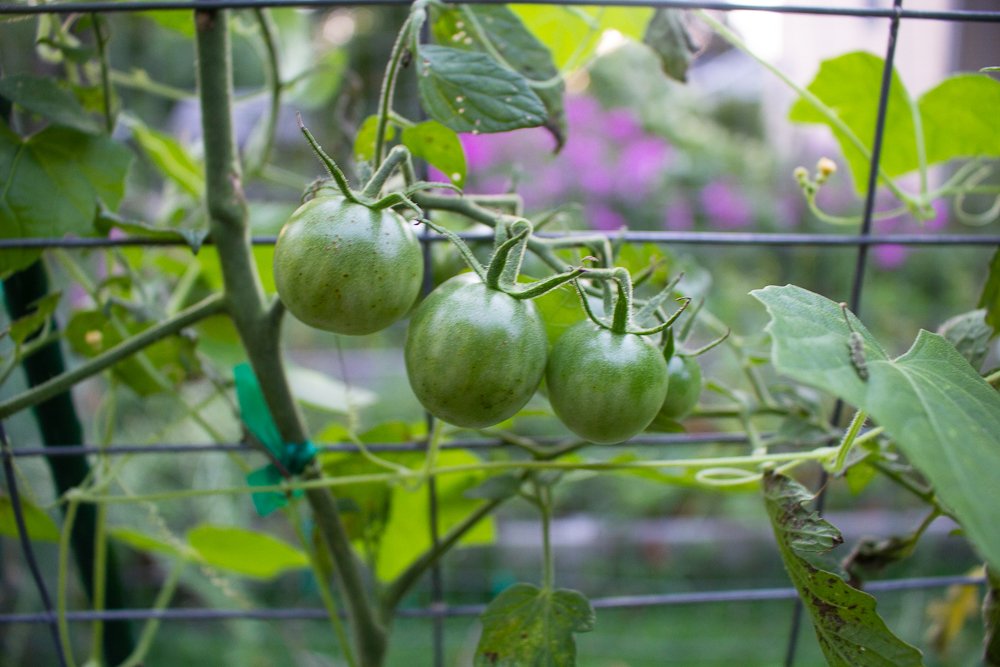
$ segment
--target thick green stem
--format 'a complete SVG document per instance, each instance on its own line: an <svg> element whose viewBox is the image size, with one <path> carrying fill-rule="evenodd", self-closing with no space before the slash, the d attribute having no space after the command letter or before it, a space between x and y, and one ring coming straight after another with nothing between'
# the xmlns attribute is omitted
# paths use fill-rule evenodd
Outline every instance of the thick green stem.
<svg viewBox="0 0 1000 667"><path fill-rule="evenodd" d="M196 12L199 90L202 115L206 170L206 192L212 235L219 253L229 309L256 375L263 380L261 389L283 440L290 443L304 442L307 438L304 425L291 393L279 347L279 318L272 316L264 295L251 251L248 222L232 123L232 74L227 12L216 10ZM383 662L386 644L386 633L377 620L357 562L331 493L328 489L316 488L307 490L306 496L314 513L314 519L335 564L334 572L347 604L353 627L359 663L364 667L376 667ZM320 470L314 463L304 475L310 479L322 478Z"/></svg>
<svg viewBox="0 0 1000 667"><path fill-rule="evenodd" d="M385 147L388 124L392 109L393 98L399 69L406 46L410 38L410 34L413 23L411 14L404 23L393 46L389 59L389 63L382 84L379 102L379 112L376 133L374 156L374 163L376 167L381 165L383 158Z"/></svg>

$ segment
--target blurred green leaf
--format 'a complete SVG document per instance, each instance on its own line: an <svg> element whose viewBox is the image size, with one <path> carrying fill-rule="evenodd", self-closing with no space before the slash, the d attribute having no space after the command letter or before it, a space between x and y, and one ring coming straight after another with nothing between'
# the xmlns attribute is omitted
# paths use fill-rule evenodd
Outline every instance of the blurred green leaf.
<svg viewBox="0 0 1000 667"><path fill-rule="evenodd" d="M550 345L555 343L566 330L578 322L587 318L580 301L580 299L574 287L564 285L532 300L544 324L547 338Z"/></svg>
<svg viewBox="0 0 1000 667"><path fill-rule="evenodd" d="M30 541L37 541L58 542L60 538L60 531L53 519L45 512L22 497L19 497L21 511ZM19 534L12 504L9 496L5 494L0 494L0 535L17 538Z"/></svg>
<svg viewBox="0 0 1000 667"><path fill-rule="evenodd" d="M550 50L555 66L564 73L585 65L595 53L598 44L607 30L615 30L623 36L637 41L641 40L654 13L653 9L647 8L583 6L515 5L509 6L537 39Z"/></svg>
<svg viewBox="0 0 1000 667"><path fill-rule="evenodd" d="M460 188L464 186L466 175L466 161L463 147L457 135L454 131L435 121L426 121L403 129L401 140L414 156L424 160L444 173L452 183Z"/></svg>
<svg viewBox="0 0 1000 667"><path fill-rule="evenodd" d="M174 137L150 128L137 118L130 115L123 115L122 120L130 128L133 137L146 157L151 161L164 176L172 181L183 191L195 199L200 201L204 193L204 169L202 164L195 160L185 148Z"/></svg>
<svg viewBox="0 0 1000 667"><path fill-rule="evenodd" d="M797 380L828 391L869 414L891 436L912 464L932 483L939 499L954 512L972 543L989 563L1000 563L1000 531L996 530L995 508L1000 506L1000 485L996 484L995 471L1000 470L1000 394L980 377L950 343L938 335L922 330L908 353L892 360L859 320L852 316L852 327L861 337L868 370L867 380L861 378L851 360L848 342L851 333L839 304L796 286L770 287L750 293L767 307L772 319L767 329L772 335L774 363L778 371Z"/></svg>
<svg viewBox="0 0 1000 667"><path fill-rule="evenodd" d="M309 406L326 412L347 414L372 405L377 401L377 396L369 390L359 387L351 387L336 379L318 371L298 366L288 368L288 377L293 395L300 402Z"/></svg>
<svg viewBox="0 0 1000 667"><path fill-rule="evenodd" d="M838 530L805 506L812 496L797 482L781 475L766 473L764 481L765 504L786 569L804 605L811 617L818 641L830 667L915 667L923 665L920 652L893 635L876 612L876 601L872 596L851 587L835 574L816 567L807 556L827 551L843 541Z"/></svg>
<svg viewBox="0 0 1000 667"><path fill-rule="evenodd" d="M93 224L99 203L109 208L116 208L124 195L125 181L132 154L123 146L106 137L87 134L71 128L51 125L33 136L21 139L0 120L0 233L0 238L61 237L72 234L86 236L95 234ZM40 250L6 250L0 252L0 277L25 267L38 257Z"/></svg>
<svg viewBox="0 0 1000 667"><path fill-rule="evenodd" d="M131 529L116 527L107 529L110 537L138 551L161 554L176 557L186 558L189 556L182 549L168 542Z"/></svg>
<svg viewBox="0 0 1000 667"><path fill-rule="evenodd" d="M924 141L927 165L956 158L1000 155L1000 134L996 130L995 110L1000 104L1000 83L986 75L966 74L950 77L914 102L897 74L893 71L889 97L880 166L889 177L899 176L918 169L920 165L914 114L918 113ZM878 109L878 97L884 65L883 58L865 52L853 52L824 61L808 89L835 112L861 142L870 155ZM793 122L826 124L831 127L854 179L855 190L864 192L868 178L869 161L856 146L811 104L801 97L791 108L789 117Z"/></svg>
<svg viewBox="0 0 1000 667"><path fill-rule="evenodd" d="M939 327L938 333L951 343L962 356L978 371L989 353L991 340L995 335L992 329L985 321L986 310L978 309L951 317Z"/></svg>
<svg viewBox="0 0 1000 667"><path fill-rule="evenodd" d="M100 132L100 127L92 116L86 112L72 93L59 85L56 79L49 77L34 77L26 75L12 75L0 79L0 95L17 105L30 112L41 115L52 123L89 134L96 134Z"/></svg>
<svg viewBox="0 0 1000 667"><path fill-rule="evenodd" d="M188 542L201 561L209 565L237 574L257 579L271 579L289 570L308 568L309 564L306 554L293 546L268 534L231 526L220 526L208 524L200 524L187 533Z"/></svg>
<svg viewBox="0 0 1000 667"><path fill-rule="evenodd" d="M422 45L415 57L418 74L418 87L423 108L430 117L457 132L493 133L543 125L548 113L542 102L520 74L504 67L486 54L433 45Z"/></svg>
<svg viewBox="0 0 1000 667"><path fill-rule="evenodd" d="M566 589L542 589L528 583L518 583L506 589L491 602L481 616L483 629L474 658L474 667L519 667L529 665L552 667L571 667L576 664L576 648L573 634L592 631L595 624L595 613L588 600L579 592Z"/></svg>
<svg viewBox="0 0 1000 667"><path fill-rule="evenodd" d="M370 162L374 160L375 145L377 137L378 115L370 115L362 123L357 133L353 148L355 159L361 162ZM390 141L395 138L396 130L395 124L388 123L386 130L385 141Z"/></svg>
<svg viewBox="0 0 1000 667"><path fill-rule="evenodd" d="M988 275L979 299L978 306L986 310L985 321L992 329L994 335L1000 335L1000 246L994 253L990 263Z"/></svg>
<svg viewBox="0 0 1000 667"><path fill-rule="evenodd" d="M348 54L342 49L332 49L310 59L309 68L296 77L293 84L287 91L287 101L296 107L309 110L319 109L330 102L340 88L349 64Z"/></svg>
<svg viewBox="0 0 1000 667"><path fill-rule="evenodd" d="M34 303L32 312L18 319L11 323L8 330L11 338L17 345L21 345L40 328L44 325L54 312L59 303L61 296L61 292L54 292L45 296ZM0 332L0 338L4 332Z"/></svg>
<svg viewBox="0 0 1000 667"><path fill-rule="evenodd" d="M664 74L678 81L686 82L688 69L699 48L693 39L685 22L685 11L673 8L658 8L649 23L643 38L643 43L650 47L659 58Z"/></svg>

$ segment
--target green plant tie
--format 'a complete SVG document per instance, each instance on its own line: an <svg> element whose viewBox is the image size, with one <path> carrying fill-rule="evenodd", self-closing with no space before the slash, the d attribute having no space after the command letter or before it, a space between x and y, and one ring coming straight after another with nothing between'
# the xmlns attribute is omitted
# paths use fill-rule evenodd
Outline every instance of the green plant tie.
<svg viewBox="0 0 1000 667"><path fill-rule="evenodd" d="M312 442L290 443L283 442L260 388L259 382L249 364L244 363L234 366L234 376L241 419L250 435L266 448L275 462L270 463L247 474L246 479L250 486L271 486L278 485L284 480L282 468L293 475L299 475L316 455L316 449ZM287 501L286 495L279 492L257 492L252 494L252 499L258 514L264 516L285 505Z"/></svg>

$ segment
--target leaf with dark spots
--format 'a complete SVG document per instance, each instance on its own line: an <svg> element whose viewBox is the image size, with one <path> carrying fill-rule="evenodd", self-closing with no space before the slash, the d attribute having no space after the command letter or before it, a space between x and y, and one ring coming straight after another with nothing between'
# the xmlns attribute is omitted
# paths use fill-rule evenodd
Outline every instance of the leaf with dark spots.
<svg viewBox="0 0 1000 667"><path fill-rule="evenodd" d="M818 641L830 667L917 667L923 664L920 652L894 635L876 613L876 600L871 596L850 586L839 577L812 564L803 555L825 550L842 541L838 530L804 505L811 497L800 484L783 475L768 473L764 479L765 503L784 564L791 579L812 619Z"/></svg>

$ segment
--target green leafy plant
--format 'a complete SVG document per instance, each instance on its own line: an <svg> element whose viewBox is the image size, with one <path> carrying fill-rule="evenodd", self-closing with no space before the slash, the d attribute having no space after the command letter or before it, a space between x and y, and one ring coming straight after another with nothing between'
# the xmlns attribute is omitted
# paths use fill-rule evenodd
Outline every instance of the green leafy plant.
<svg viewBox="0 0 1000 667"><path fill-rule="evenodd" d="M569 131L564 100L569 75L593 59L606 29L648 45L669 77L683 81L697 48L688 29L692 17L736 48L749 50L734 32L706 12L590 7L460 5L420 0L408 8L388 57L374 114L351 131L336 120L323 130L350 135L346 173L299 120L305 143L327 170L319 181L273 165L280 101L311 81L303 106L326 109L319 91L338 89L342 67L333 56L291 78L279 64L279 30L299 19L199 8L192 23L153 13L158 25L194 40L202 137L200 153L142 119L125 90L174 99L194 96L137 72L111 68L104 18L38 18L37 55L64 70L60 80L15 73L0 79L0 96L12 113L0 126L0 238L49 239L66 235L183 243L189 248L157 254L107 246L90 257L26 246L0 250L10 317L2 332L0 420L33 408L43 427L78 419L68 390L97 375L107 381L89 426L99 454L73 468L50 456L62 518L57 523L30 489L21 503L0 495L0 532L36 543L57 541L56 621L60 654L72 665L82 640L69 630L68 576L74 554L93 609L122 606L117 553L141 552L170 565L151 598L156 611L170 607L183 583L199 582L225 598L245 602L229 577L257 583L308 570L308 591L322 602L339 655L352 667L387 665L398 611L451 549L494 539L493 516L506 503L519 500L541 519L539 584L520 581L501 589L485 608L475 665L576 664L576 635L596 629L594 608L583 592L558 587L551 532L558 497L580 479L644 480L687 491L759 493L787 573L811 619L829 665L922 665L921 651L898 638L860 587L867 570L913 555L928 526L940 516L952 518L990 574L984 613L987 656L996 655L996 572L1000 565L995 473L1000 467L1000 374L984 370L996 335L1000 269L994 260L980 302L895 357L845 305L794 285L753 290L771 319L764 332L737 334L700 301L706 287L683 277L670 253L584 230L556 233L563 209L528 216L515 186L500 196L465 191L470 171L460 136L544 127L561 149ZM988 193L983 162L999 152L986 110L997 106L997 82L979 74L952 77L914 101L897 80L891 90L888 146L877 181L915 218L927 219L936 200ZM885 63L854 52L824 63L812 85L801 87L761 60L799 94L790 119L831 127L859 192L870 164L875 79ZM927 516L912 533L858 546L841 571L827 556L845 537L807 505L811 497L793 473L821 470L856 493L878 476L914 497ZM398 415L364 429L361 413L379 398L313 369L292 369L284 356L295 336L315 336L342 357L364 347L365 337L399 346L400 322L409 392L434 419L413 423ZM165 489L128 476L129 458L112 459L113 449L135 430L155 442L182 428L217 444L240 438L247 446L205 480L189 476ZM266 110L241 155L236 139L233 53L245 40L259 47ZM737 454L634 454L628 440L734 423L749 445ZM151 657L160 622L153 616L136 637L94 624L88 665L137 665ZM169 505L225 498L247 500L228 521L177 519ZM158 209L137 207L126 195L127 172L136 159L159 178ZM454 254L469 268L419 299L432 271L420 241ZM814 175L800 169L796 176L812 211L829 222L857 221L821 211L815 195L836 173L835 161L821 159ZM940 188L928 187L928 165L969 157ZM846 428L831 423L831 407L820 393L857 411ZM724 349L737 377L717 378L716 357L695 359L717 347ZM273 252L249 243L261 227L280 232ZM420 113L395 100L409 74ZM498 450L461 449L468 436L500 440ZM922 178L917 193L905 192L896 179L915 170ZM28 387L5 393L18 366L27 369ZM422 180L423 162L445 174L445 182ZM49 293L46 264L64 284ZM270 188L284 188L286 202L268 202ZM294 327L286 312L327 334ZM114 128L128 129L131 147L115 138ZM60 362L31 370L44 353ZM121 504L141 517L108 512ZM61 345L76 356L67 369ZM12 443L0 432L6 460ZM331 441L350 451L323 451Z"/></svg>

